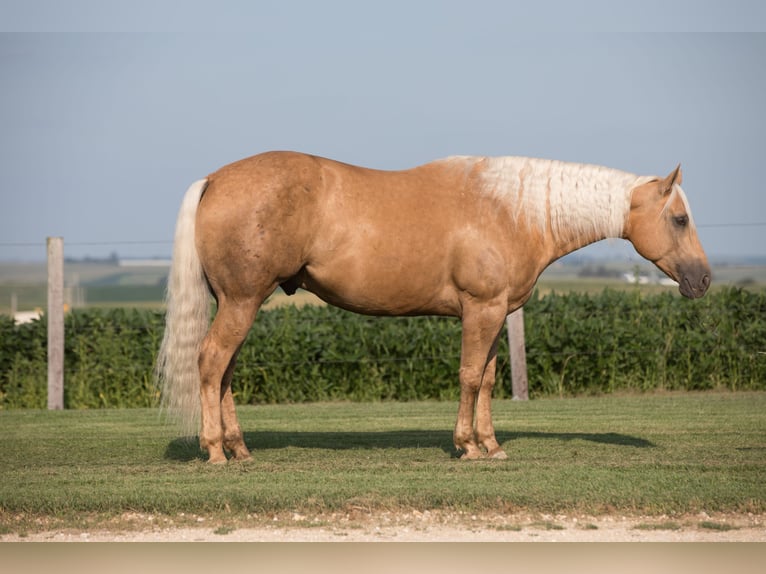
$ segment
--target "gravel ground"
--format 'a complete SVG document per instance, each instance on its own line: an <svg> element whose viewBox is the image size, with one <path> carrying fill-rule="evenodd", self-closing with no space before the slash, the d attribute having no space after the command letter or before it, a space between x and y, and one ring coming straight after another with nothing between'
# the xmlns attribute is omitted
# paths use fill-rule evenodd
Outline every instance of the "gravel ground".
<svg viewBox="0 0 766 574"><path fill-rule="evenodd" d="M297 514L272 517L253 517L230 524L219 520L214 523L206 518L184 516L180 526L170 519L138 514L125 515L114 525L101 525L86 530L66 529L43 529L32 532L11 533L0 536L0 541L107 542L199 542L203 541L282 542L288 541L319 542L362 542L381 541L404 542L536 542L560 541L565 542L766 542L766 517L759 515L709 515L704 513L680 517L570 516L473 515L464 513L426 512L413 511L408 513L337 513L308 517Z"/></svg>

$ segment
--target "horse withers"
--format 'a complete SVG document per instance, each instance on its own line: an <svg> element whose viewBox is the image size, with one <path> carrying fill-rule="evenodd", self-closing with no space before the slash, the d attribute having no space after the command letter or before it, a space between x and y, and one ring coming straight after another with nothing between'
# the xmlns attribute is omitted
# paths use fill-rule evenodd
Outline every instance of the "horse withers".
<svg viewBox="0 0 766 574"><path fill-rule="evenodd" d="M227 165L191 186L184 197L177 221L172 265L168 285L166 327L157 363L164 405L193 425L201 414L200 444L213 464L227 461L227 452L236 460L251 458L237 419L231 387L237 355L263 301L280 285L289 294L302 287L328 303L358 313L373 315L438 315L459 317L462 323L459 405L453 443L464 458L507 458L495 436L490 405L495 376L498 339L506 316L527 301L541 272L553 261L583 246L608 237L625 238L645 257L678 283L681 295L700 298L710 285L710 269L682 189L680 166L667 177L643 177L605 167L517 157L452 157L402 171L378 171L295 152L268 152ZM211 326L209 319L211 294L218 307Z"/></svg>

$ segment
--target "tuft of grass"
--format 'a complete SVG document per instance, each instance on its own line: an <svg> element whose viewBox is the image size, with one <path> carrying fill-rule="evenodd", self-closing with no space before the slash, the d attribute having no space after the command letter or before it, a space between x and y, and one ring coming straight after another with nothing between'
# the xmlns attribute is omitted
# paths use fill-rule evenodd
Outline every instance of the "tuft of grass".
<svg viewBox="0 0 766 574"><path fill-rule="evenodd" d="M699 527L703 529L725 532L733 530L739 530L739 527L730 524L711 521L704 521L699 523Z"/></svg>
<svg viewBox="0 0 766 574"><path fill-rule="evenodd" d="M517 524L505 524L503 525L496 525L492 527L496 530L503 532L519 532L522 530L522 526Z"/></svg>
<svg viewBox="0 0 766 574"><path fill-rule="evenodd" d="M564 530L564 527L551 521L536 521L529 524L528 526L532 528L547 530Z"/></svg>
<svg viewBox="0 0 766 574"><path fill-rule="evenodd" d="M654 523L644 523L638 524L633 527L636 530L659 531L667 531L665 530L674 531L679 530L683 527L681 525L675 522L671 521L664 521L666 522Z"/></svg>

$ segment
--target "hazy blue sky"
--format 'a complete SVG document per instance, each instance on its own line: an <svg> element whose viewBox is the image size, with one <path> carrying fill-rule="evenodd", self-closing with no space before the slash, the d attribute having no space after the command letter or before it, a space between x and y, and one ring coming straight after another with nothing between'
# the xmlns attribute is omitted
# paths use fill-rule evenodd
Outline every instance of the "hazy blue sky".
<svg viewBox="0 0 766 574"><path fill-rule="evenodd" d="M424 2L156 2L0 2L0 68L0 213L0 259L43 259L45 236L64 235L67 256L120 254L132 256L168 255L177 208L187 185L224 164L269 149L293 149L378 168L405 168L448 155L525 155L601 164L643 174L665 174L681 162L684 182L704 246L711 255L766 255L766 202L763 184L766 154L766 34L738 32L766 30L766 2ZM685 33L723 29L731 33Z"/></svg>

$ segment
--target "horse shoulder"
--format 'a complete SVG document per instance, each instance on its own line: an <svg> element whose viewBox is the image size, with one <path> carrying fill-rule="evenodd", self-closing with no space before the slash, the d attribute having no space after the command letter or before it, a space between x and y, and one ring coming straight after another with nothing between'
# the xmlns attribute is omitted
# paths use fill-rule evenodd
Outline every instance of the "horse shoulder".
<svg viewBox="0 0 766 574"><path fill-rule="evenodd" d="M465 292L477 299L488 300L498 297L508 285L507 276L507 263L500 247L486 240L479 231L470 229L461 233L455 238L451 251L449 265L451 269L452 280L458 292Z"/></svg>

